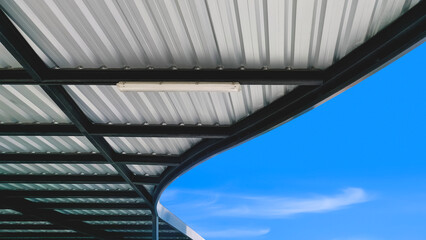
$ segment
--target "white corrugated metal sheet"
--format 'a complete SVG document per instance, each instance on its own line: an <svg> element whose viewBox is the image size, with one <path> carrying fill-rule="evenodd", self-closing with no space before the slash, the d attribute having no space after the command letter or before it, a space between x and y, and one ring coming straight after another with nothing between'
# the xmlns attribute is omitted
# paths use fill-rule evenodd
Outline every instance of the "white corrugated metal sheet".
<svg viewBox="0 0 426 240"><path fill-rule="evenodd" d="M120 92L116 86L80 86L74 85L65 87L69 93L88 117L95 123L132 124L149 124L158 125L162 124L179 125L230 125L251 114L286 94L295 88L295 86L279 86L275 85L259 86L252 86L242 85L242 91L226 93L219 92Z"/></svg>
<svg viewBox="0 0 426 240"><path fill-rule="evenodd" d="M83 221L88 224L101 225L105 224L105 225L109 224L107 225L150 225L151 223L151 221ZM163 222L159 222L159 225L163 225L164 224Z"/></svg>
<svg viewBox="0 0 426 240"><path fill-rule="evenodd" d="M116 152L121 153L153 154L154 155L158 154L165 155L178 155L186 151L192 146L202 139L196 138L173 138L139 137L105 137L106 140Z"/></svg>
<svg viewBox="0 0 426 240"><path fill-rule="evenodd" d="M0 215L7 215L11 214L16 215L21 215L21 213L11 209L0 209Z"/></svg>
<svg viewBox="0 0 426 240"><path fill-rule="evenodd" d="M0 190L37 190L60 191L81 191L88 190L86 191L100 190L123 191L129 191L133 190L131 186L127 184L50 184L44 183L40 184L32 183L0 183Z"/></svg>
<svg viewBox="0 0 426 240"><path fill-rule="evenodd" d="M166 168L166 166L150 165L127 165L127 166L133 173L137 175L152 176L159 176Z"/></svg>
<svg viewBox="0 0 426 240"><path fill-rule="evenodd" d="M55 209L55 211L65 214L70 215L150 215L150 210L130 209L95 209L97 210L91 209Z"/></svg>
<svg viewBox="0 0 426 240"><path fill-rule="evenodd" d="M39 86L25 85L0 85L0 122L9 123L14 123L18 122L23 123L69 123L71 122L65 114L61 110L48 96Z"/></svg>
<svg viewBox="0 0 426 240"><path fill-rule="evenodd" d="M5 233L9 232L12 233L74 233L77 231L65 229L0 229L0 233Z"/></svg>
<svg viewBox="0 0 426 240"><path fill-rule="evenodd" d="M12 68L22 68L22 67L19 63L10 53L4 46L4 45L0 43L0 69L3 68L9 69Z"/></svg>
<svg viewBox="0 0 426 240"><path fill-rule="evenodd" d="M54 64L63 68L74 68L80 65L87 68L97 68L104 66L111 68L120 68L126 66L134 68L144 68L150 66L161 68L176 66L180 68L190 68L197 66L204 68L214 68L221 65L227 68L235 68L243 65L249 68L260 68L264 66L275 68L326 68L371 37L417 3L420 0L301 0L236 0L232 1L222 0L95 0L56 1L52 0L15 0L1 2L2 7L16 23L41 50L37 51L48 65Z"/></svg>
<svg viewBox="0 0 426 240"><path fill-rule="evenodd" d="M0 160L0 174L9 175L29 174L40 175L117 175L118 173L112 165L108 164L1 164Z"/></svg>
<svg viewBox="0 0 426 240"><path fill-rule="evenodd" d="M96 153L97 149L93 146L87 138L80 136L13 136L0 136L0 152L5 153Z"/></svg>
<svg viewBox="0 0 426 240"><path fill-rule="evenodd" d="M107 203L105 204L112 203L144 203L144 200L140 198L25 198L28 200L33 202L54 203Z"/></svg>
<svg viewBox="0 0 426 240"><path fill-rule="evenodd" d="M46 221L0 221L0 224L3 225L51 225L51 223Z"/></svg>
<svg viewBox="0 0 426 240"><path fill-rule="evenodd" d="M105 229L106 232L118 232L125 233L129 232L138 233L147 232L151 232L151 230L137 230L121 229ZM166 230L161 230L161 233L165 233L168 231ZM171 232L177 232L172 230Z"/></svg>

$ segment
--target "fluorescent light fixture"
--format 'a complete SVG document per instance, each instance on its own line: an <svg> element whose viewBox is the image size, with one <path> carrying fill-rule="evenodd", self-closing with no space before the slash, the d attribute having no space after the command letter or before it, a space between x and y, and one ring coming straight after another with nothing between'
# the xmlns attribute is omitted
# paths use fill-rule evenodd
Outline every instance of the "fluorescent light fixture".
<svg viewBox="0 0 426 240"><path fill-rule="evenodd" d="M241 85L237 82L127 82L123 81L116 84L120 91L125 92L131 91L142 92L237 92L241 90Z"/></svg>

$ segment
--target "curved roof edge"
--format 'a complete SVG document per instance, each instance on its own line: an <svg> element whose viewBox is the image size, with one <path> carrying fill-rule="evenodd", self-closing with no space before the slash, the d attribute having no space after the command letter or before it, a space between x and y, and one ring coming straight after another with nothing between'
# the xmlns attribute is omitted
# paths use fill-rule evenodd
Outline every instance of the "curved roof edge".
<svg viewBox="0 0 426 240"><path fill-rule="evenodd" d="M196 232L188 226L180 219L166 208L160 203L158 203L157 206L157 213L159 218L166 222L177 230L181 232L193 240L206 240L203 238Z"/></svg>

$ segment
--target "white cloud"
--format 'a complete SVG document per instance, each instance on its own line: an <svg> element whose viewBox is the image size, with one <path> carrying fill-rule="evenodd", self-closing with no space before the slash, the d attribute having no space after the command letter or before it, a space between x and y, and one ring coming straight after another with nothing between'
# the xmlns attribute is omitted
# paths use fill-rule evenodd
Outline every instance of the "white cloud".
<svg viewBox="0 0 426 240"><path fill-rule="evenodd" d="M179 212L181 209L187 216L189 207L192 212L196 213L195 218L221 217L266 218L283 218L297 214L308 213L317 213L338 210L351 205L365 202L371 199L363 189L359 188L345 188L341 193L332 195L317 195L309 197L300 198L277 196L252 196L233 194L229 194L212 191L173 190L173 199L181 199L182 203L177 205L167 204L167 198L164 205L169 205L172 210Z"/></svg>
<svg viewBox="0 0 426 240"><path fill-rule="evenodd" d="M207 238L243 238L255 237L265 235L269 233L271 229L225 229L227 230L211 231L201 232L201 235Z"/></svg>
<svg viewBox="0 0 426 240"><path fill-rule="evenodd" d="M337 210L347 206L367 201L368 199L367 195L363 189L357 188L348 188L343 190L343 193L332 196L320 196L309 198L287 198L270 196L272 197L248 197L242 198L236 206L225 207L219 210L215 211L215 215L225 216L254 217L276 218L285 217L296 214L305 213L313 213Z"/></svg>

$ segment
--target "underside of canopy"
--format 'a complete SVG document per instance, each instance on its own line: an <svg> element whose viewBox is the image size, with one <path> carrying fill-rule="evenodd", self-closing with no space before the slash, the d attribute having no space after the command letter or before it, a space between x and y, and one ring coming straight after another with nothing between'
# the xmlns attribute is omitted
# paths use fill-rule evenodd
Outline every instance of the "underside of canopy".
<svg viewBox="0 0 426 240"><path fill-rule="evenodd" d="M301 1L261 0L181 0L75 0L71 1L39 0L13 0L0 2L0 239L190 239L199 240L204 239L159 203L161 194L171 182L203 161L289 121L353 86L423 42L426 35L426 2L416 0L305 0ZM233 92L205 91L176 91L122 92L115 85L122 82L194 83L239 83L242 90Z"/></svg>

